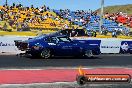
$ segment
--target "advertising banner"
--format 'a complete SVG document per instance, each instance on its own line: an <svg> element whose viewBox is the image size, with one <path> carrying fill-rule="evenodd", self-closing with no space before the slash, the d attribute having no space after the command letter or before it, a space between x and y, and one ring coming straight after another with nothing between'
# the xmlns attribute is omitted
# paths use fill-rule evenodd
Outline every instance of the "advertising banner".
<svg viewBox="0 0 132 88"><path fill-rule="evenodd" d="M101 42L100 49L101 53L119 53L120 52L121 40L113 39L114 40L110 39L105 39L101 40Z"/></svg>
<svg viewBox="0 0 132 88"><path fill-rule="evenodd" d="M18 52L22 52L20 51L19 51L15 45L14 40L26 40L29 38L27 37L17 37L13 36L11 37L7 36L9 37L5 36L0 36L0 53L9 52L13 53Z"/></svg>
<svg viewBox="0 0 132 88"><path fill-rule="evenodd" d="M121 42L120 53L132 53L132 41L123 41Z"/></svg>

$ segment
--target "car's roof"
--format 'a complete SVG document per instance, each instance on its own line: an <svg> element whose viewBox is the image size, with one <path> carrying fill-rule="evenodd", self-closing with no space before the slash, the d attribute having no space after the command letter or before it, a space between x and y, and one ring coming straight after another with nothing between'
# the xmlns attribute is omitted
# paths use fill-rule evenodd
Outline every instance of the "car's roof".
<svg viewBox="0 0 132 88"><path fill-rule="evenodd" d="M62 33L57 32L55 33L47 34L43 34L35 38L41 38L54 37L68 37L65 35L60 34Z"/></svg>
<svg viewBox="0 0 132 88"><path fill-rule="evenodd" d="M68 37L65 35L60 35L58 36L54 36L57 37Z"/></svg>

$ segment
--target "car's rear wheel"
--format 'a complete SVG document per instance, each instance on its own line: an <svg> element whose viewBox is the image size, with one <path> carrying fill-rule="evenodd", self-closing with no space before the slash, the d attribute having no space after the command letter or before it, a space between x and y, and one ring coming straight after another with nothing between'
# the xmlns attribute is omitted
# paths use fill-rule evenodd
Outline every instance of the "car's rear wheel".
<svg viewBox="0 0 132 88"><path fill-rule="evenodd" d="M91 58L95 55L93 55L93 51L91 50L86 50L85 52L85 56L89 58Z"/></svg>
<svg viewBox="0 0 132 88"><path fill-rule="evenodd" d="M51 51L48 49L43 49L40 54L41 58L47 59L51 57Z"/></svg>

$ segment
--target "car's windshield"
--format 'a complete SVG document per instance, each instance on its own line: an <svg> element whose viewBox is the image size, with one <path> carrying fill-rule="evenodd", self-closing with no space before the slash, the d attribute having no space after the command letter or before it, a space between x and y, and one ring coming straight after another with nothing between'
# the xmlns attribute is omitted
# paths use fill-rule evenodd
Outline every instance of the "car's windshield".
<svg viewBox="0 0 132 88"><path fill-rule="evenodd" d="M40 39L44 37L45 36L47 35L43 34L41 35L40 35L36 37L33 38L35 39Z"/></svg>
<svg viewBox="0 0 132 88"><path fill-rule="evenodd" d="M47 42L50 42L55 43L56 42L56 38L54 37L48 37L50 38L45 38L46 43Z"/></svg>

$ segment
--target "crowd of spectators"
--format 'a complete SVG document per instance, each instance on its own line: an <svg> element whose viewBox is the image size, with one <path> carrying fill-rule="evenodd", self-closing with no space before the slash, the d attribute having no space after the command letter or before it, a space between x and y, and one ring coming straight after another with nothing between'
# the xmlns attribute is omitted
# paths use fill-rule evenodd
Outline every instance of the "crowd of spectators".
<svg viewBox="0 0 132 88"><path fill-rule="evenodd" d="M93 12L93 11L89 9L88 11L80 10L75 11L71 11L68 9L64 10L60 9L59 11L54 11L61 17L69 20L71 24L77 24L75 25L85 26L86 27L88 23L92 22L89 20L91 20L91 16L94 16L94 18L95 16L94 22L99 22L100 19L98 18L96 18L97 14L97 12Z"/></svg>
<svg viewBox="0 0 132 88"><path fill-rule="evenodd" d="M48 7L45 6L45 5L39 8L37 7L36 9L32 4L31 7L25 7L21 4L16 4L14 2L12 6L5 5L1 6L0 7L0 21L7 21L11 27L19 28L23 28L21 29L31 27L36 24L42 24L39 26L44 27L46 26L44 25L41 23L46 23L47 20L47 25L48 23L51 27L52 26L56 27L57 23L60 24L58 23L64 23L65 25L67 27L66 23L63 22L65 21L64 20L59 18L58 16L54 15L51 13L49 13L53 11Z"/></svg>
<svg viewBox="0 0 132 88"><path fill-rule="evenodd" d="M70 22L70 24L75 24L83 27L87 29L87 30L98 31L99 31L100 17L100 16L97 12L93 12L93 11L89 9L88 11L80 10L75 11L71 11L68 9L64 10L60 9L62 10L56 10L55 12L61 17L69 20ZM120 12L121 13L116 13L110 14L108 13L104 14L103 19L104 22L103 23L102 28L101 26L102 31L101 31L103 35L103 33L107 34L106 31L109 32L113 33L111 34L115 36L116 35L123 34L121 35L126 35L128 36L130 31L128 27L125 26L127 26L132 27L132 16L128 16L127 14Z"/></svg>
<svg viewBox="0 0 132 88"><path fill-rule="evenodd" d="M4 21L8 22L11 27L15 29L19 29L20 31L27 30L30 28L34 27L38 28L38 27L42 28L46 28L47 26L45 25L48 25L49 28L60 26L62 29L67 29L73 25L78 25L84 28L89 29L93 31L94 31L93 34L97 35L96 34L94 32L98 31L93 27L96 26L99 31L100 18L99 14L97 12L93 12L93 11L89 9L88 11L81 10L71 11L69 9L61 10L63 9L57 10L53 10L48 7L44 5L43 6L38 8L39 7L34 7L32 4L31 7L25 7L21 4L15 4L14 2L12 6L5 5L1 6L0 7L0 21ZM125 30L125 26L123 29L119 27L125 25L132 27L132 16L129 16L125 13L119 12L121 13L116 13L110 14L108 13L104 14L104 19L106 19L105 21L109 20L108 25L109 26L107 26L103 24L102 27L102 33L108 34L105 32L111 30L109 28L110 24L112 28L113 27L111 32L112 32L113 35L119 34L120 31L123 34L128 35L129 31L131 31L126 28ZM110 23L110 20L118 24L118 26L114 27L112 23ZM7 25L5 23L4 25L4 30ZM54 14L49 12L55 12L57 15Z"/></svg>
<svg viewBox="0 0 132 88"><path fill-rule="evenodd" d="M132 15L127 15L127 13L119 12L120 13L115 13L111 14L107 13L103 16L107 19L112 20L116 22L120 25L126 25L132 28Z"/></svg>

